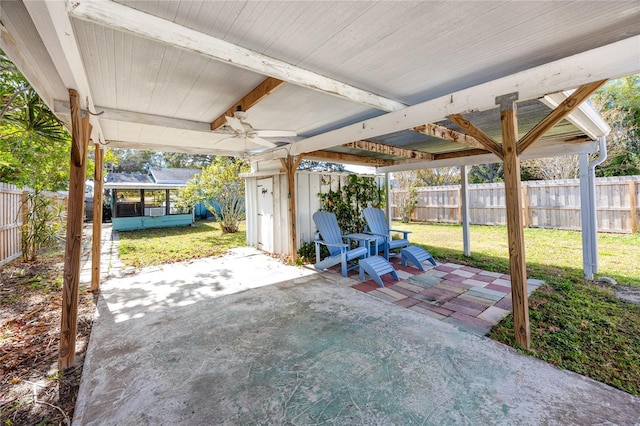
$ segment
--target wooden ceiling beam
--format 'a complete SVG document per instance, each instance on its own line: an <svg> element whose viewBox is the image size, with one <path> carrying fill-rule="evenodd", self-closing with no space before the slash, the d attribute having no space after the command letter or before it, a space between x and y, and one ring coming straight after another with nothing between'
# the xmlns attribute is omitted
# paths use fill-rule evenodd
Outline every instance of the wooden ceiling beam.
<svg viewBox="0 0 640 426"><path fill-rule="evenodd" d="M206 133L210 133L210 124L207 122L202 122L171 117L150 114L133 111L114 109L95 105L95 109L99 114L101 120L139 124L201 132ZM70 114L70 107L69 102L55 99L54 102L54 113L58 116L65 116Z"/></svg>
<svg viewBox="0 0 640 426"><path fill-rule="evenodd" d="M439 153L434 155L434 160L440 160L467 157L489 154L491 153L484 149L479 149L475 148L471 149L455 151Z"/></svg>
<svg viewBox="0 0 640 426"><path fill-rule="evenodd" d="M467 134L455 131L444 126L433 124L427 124L419 126L413 128L414 131L430 136L462 144L473 148L486 149L478 140Z"/></svg>
<svg viewBox="0 0 640 426"><path fill-rule="evenodd" d="M371 152L393 156L395 156L412 159L427 160L433 160L433 154L403 148L379 143L370 141L366 141L355 141L344 144L341 146L364 150Z"/></svg>
<svg viewBox="0 0 640 426"><path fill-rule="evenodd" d="M495 154L502 160L504 156L502 146L489 136L483 131L468 120L464 118L461 114L452 114L447 116L448 119L452 121L474 138L481 144L483 148Z"/></svg>
<svg viewBox="0 0 640 426"><path fill-rule="evenodd" d="M375 166L389 166L394 164L394 160L389 160L370 157L366 157L350 154L341 153L325 151L312 151L314 152L305 153L304 156L305 160L325 161L336 162L340 163L344 162L352 164L361 164Z"/></svg>
<svg viewBox="0 0 640 426"><path fill-rule="evenodd" d="M406 104L364 90L245 48L194 30L165 19L140 11L113 1L81 1L72 3L69 15L74 18L155 41L256 73L285 81L289 83L362 104L384 111L394 111L406 108Z"/></svg>
<svg viewBox="0 0 640 426"><path fill-rule="evenodd" d="M606 79L601 80L586 84L581 86L559 105L540 122L524 136L520 140L517 144L517 153L520 154L537 141L547 132L576 109L590 96L599 88L609 80Z"/></svg>
<svg viewBox="0 0 640 426"><path fill-rule="evenodd" d="M243 111L246 111L276 90L282 86L285 82L279 79L271 77L268 77L236 103L223 114L213 121L210 126L211 130L214 131L226 124L226 116L232 116L239 109Z"/></svg>

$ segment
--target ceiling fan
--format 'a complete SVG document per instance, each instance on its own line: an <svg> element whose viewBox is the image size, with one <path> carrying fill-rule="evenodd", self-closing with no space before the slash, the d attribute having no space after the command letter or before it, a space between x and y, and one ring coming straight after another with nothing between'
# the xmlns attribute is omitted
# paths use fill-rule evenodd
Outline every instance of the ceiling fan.
<svg viewBox="0 0 640 426"><path fill-rule="evenodd" d="M263 147L272 148L280 145L264 138L268 138L294 137L298 135L294 131L274 130L257 130L253 128L251 124L246 121L248 114L244 111L239 110L234 112L234 116L227 116L226 121L232 133L231 137L223 139L215 144L216 145L224 141L227 146L229 142L233 143L233 148L245 151L254 150L248 144L258 145Z"/></svg>

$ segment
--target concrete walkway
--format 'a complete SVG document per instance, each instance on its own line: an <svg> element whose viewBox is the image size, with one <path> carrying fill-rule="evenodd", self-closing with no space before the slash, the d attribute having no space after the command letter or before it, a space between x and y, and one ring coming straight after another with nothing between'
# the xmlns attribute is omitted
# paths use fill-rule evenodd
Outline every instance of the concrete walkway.
<svg viewBox="0 0 640 426"><path fill-rule="evenodd" d="M224 257L143 270L134 275L110 278L103 284L85 364L73 424L163 425L248 424L565 424L637 424L640 417L640 399L578 375L558 369L534 358L521 356L506 346L352 288L353 279L285 265L252 249L239 249Z"/></svg>

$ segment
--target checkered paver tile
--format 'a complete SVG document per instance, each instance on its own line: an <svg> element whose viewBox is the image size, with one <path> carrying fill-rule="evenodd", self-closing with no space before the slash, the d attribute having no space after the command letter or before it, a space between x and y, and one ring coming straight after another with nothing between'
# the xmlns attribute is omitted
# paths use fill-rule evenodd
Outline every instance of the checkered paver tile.
<svg viewBox="0 0 640 426"><path fill-rule="evenodd" d="M476 333L485 334L506 315L512 311L510 276L452 263L441 264L434 266L427 262L423 264L425 271L423 272L411 266L401 266L399 258L393 258L391 262L398 273L400 281L396 281L388 273L382 276L384 288L379 287L372 279L351 286L353 288L396 305L433 318L454 324ZM529 295L543 284L541 280L528 279L527 285ZM357 274L349 273L351 277L358 279Z"/></svg>

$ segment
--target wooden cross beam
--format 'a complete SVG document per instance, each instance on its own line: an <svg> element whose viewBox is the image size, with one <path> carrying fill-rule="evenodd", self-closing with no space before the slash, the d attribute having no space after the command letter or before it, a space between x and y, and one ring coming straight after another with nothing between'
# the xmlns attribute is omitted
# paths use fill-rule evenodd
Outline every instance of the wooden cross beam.
<svg viewBox="0 0 640 426"><path fill-rule="evenodd" d="M403 148L364 140L346 143L341 146L364 150L376 153L413 159L426 160L433 160L433 154Z"/></svg>
<svg viewBox="0 0 640 426"><path fill-rule="evenodd" d="M470 135L481 144L483 148L493 153L501 159L503 159L503 153L501 145L479 128L459 114L453 114L446 117L456 124Z"/></svg>
<svg viewBox="0 0 640 426"><path fill-rule="evenodd" d="M524 136L520 140L517 144L517 152L520 154L537 141L547 132L576 109L590 96L604 84L609 80L606 79L586 84L579 88L559 105L539 123Z"/></svg>
<svg viewBox="0 0 640 426"><path fill-rule="evenodd" d="M223 114L214 120L211 124L211 130L214 131L226 124L226 116L232 116L239 109L243 111L246 111L276 90L282 86L285 82L281 80L272 77L268 77L236 103Z"/></svg>
<svg viewBox="0 0 640 426"><path fill-rule="evenodd" d="M309 160L324 161L347 162L345 163L361 164L375 166L389 166L394 164L393 160L382 159L371 157L366 157L350 154L336 152L322 151L314 151L304 154L305 158Z"/></svg>
<svg viewBox="0 0 640 426"><path fill-rule="evenodd" d="M457 132L444 126L433 124L424 124L426 125L417 126L412 129L415 131L430 136L462 144L474 148L485 149L485 147L477 140L471 136L464 133Z"/></svg>

